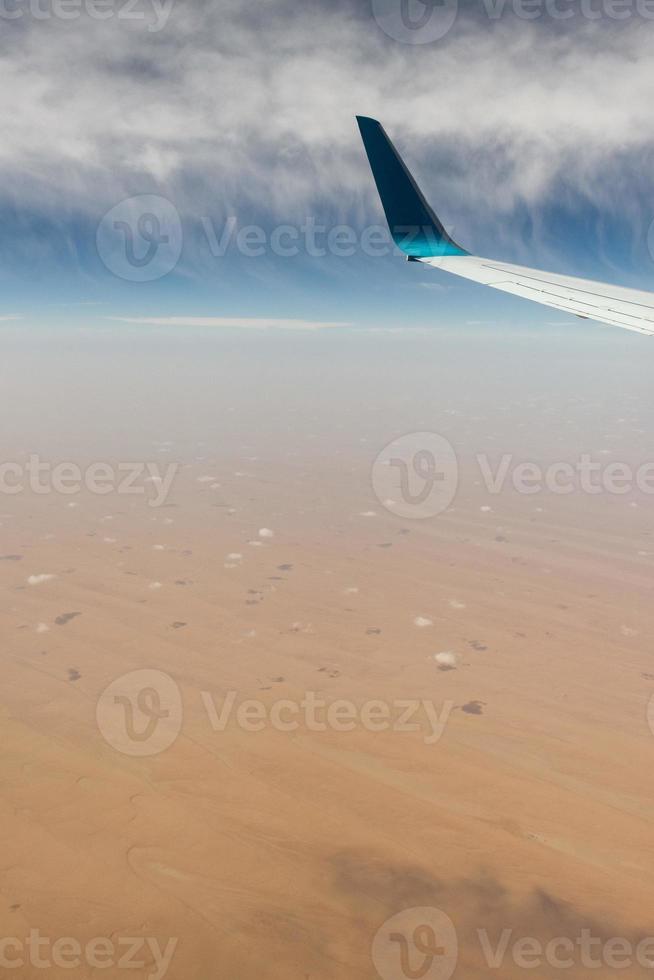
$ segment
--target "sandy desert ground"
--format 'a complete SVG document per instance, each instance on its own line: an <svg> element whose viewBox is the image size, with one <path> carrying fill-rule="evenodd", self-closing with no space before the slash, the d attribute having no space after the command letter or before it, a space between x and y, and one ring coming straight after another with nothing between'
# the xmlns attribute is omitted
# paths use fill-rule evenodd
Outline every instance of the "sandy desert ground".
<svg viewBox="0 0 654 980"><path fill-rule="evenodd" d="M646 715L654 688L652 586L654 531L651 500L638 495L489 495L474 475L470 447L507 448L527 458L556 459L558 432L578 433L558 451L568 458L572 444L640 460L647 442L649 402L645 383L620 386L640 357L613 347L568 400L556 356L535 393L506 366L502 401L493 386L457 395L455 381L412 386L408 366L375 374L385 351L358 357L362 385L354 384L352 359L322 362L312 342L302 338L303 393L289 394L293 366L276 370L261 356L251 385L233 380L238 371L195 367L202 384L183 387L163 359L128 399L88 376L98 352L85 352L73 378L63 360L50 364L51 389L32 394L37 406L6 427L5 458L20 461L50 445L50 460L144 459L179 467L164 505L150 508L147 495L6 493L0 498L1 758L0 936L25 941L32 929L51 942L68 937L82 945L102 937L142 966L112 963L106 945L73 967L74 947L40 948L50 967L28 963L3 977L161 977L177 980L449 977L447 951L428 963L412 951L411 972L399 960L401 941L372 945L384 922L408 909L435 907L451 919L459 941L455 978L647 976L652 968L634 962L619 971L609 960L590 972L578 958L565 970L546 962L529 971L510 952L516 940L578 939L586 929L599 940L636 944L654 933L651 871L654 861L654 739ZM376 498L369 468L380 448L401 433L426 429L445 432L463 452L461 489L450 510L427 520L395 516ZM120 677L146 670L151 699L132 703L134 730L144 734L152 707L172 712L154 737L172 743L152 753L143 737L129 753L127 702L110 698ZM15 402L29 351L18 346L5 376L5 396ZM479 929L494 947L510 929L508 952L497 970L485 962ZM327 724L300 706L308 698L343 705ZM89 411L64 410L53 394L65 377L67 397L84 398ZM597 376L611 364L614 387L596 393ZM165 425L150 424L166 398L174 405ZM328 410L340 377L348 373L347 392ZM112 380L131 362L126 353L109 371ZM363 706L373 700L386 705L387 717ZM418 701L409 729L399 716ZM556 376L560 381L554 406L546 398Z"/></svg>

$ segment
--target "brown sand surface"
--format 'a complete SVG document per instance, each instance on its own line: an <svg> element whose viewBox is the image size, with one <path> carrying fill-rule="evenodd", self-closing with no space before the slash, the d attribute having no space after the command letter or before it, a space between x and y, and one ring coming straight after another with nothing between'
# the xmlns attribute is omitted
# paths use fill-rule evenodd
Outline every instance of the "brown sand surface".
<svg viewBox="0 0 654 980"><path fill-rule="evenodd" d="M637 936L651 927L654 791L648 773L654 742L645 719L651 681L651 582L646 564L615 534L589 536L574 525L501 521L509 541L496 541L496 521L469 509L417 526L381 511L374 518L359 517L358 502L333 499L326 515L299 517L279 486L265 489L250 481L251 498L238 514L229 515L204 491L194 492L190 473L173 502L144 528L140 509L110 515L103 501L89 500L61 518L62 498L49 498L27 519L6 520L3 551L23 558L3 561L2 812L2 931L13 937L37 927L46 935L179 937L170 977L374 977L369 943L385 917L410 906L434 905L448 912L459 928L463 976L484 976L473 935L476 928L538 936L573 935L581 922L608 936ZM418 732L242 730L236 721L214 732L201 695L208 691L219 705L230 690L268 705L313 691L331 702L430 698L438 708L455 703L439 742L425 745L426 719ZM175 744L155 757L129 758L104 742L95 722L96 699L113 678L141 667L169 673L182 690L185 724ZM456 651L457 669L439 671L434 653ZM27 576L44 572L57 577L30 587ZM274 522L274 539L260 539L258 530ZM48 541L44 530L57 521L60 531ZM162 514L172 513L176 523L162 526ZM244 556L229 569L226 555ZM419 615L433 624L415 627Z"/></svg>
<svg viewBox="0 0 654 980"><path fill-rule="evenodd" d="M647 722L647 704L654 689L651 531L647 507L629 508L624 498L496 498L487 512L482 488L468 486L451 510L430 521L394 517L374 498L368 477L373 449L345 444L339 459L301 443L297 460L282 452L187 454L166 506L152 510L142 498L65 496L23 494L2 499L0 742L2 746L0 936L25 937L32 928L49 937L152 937L179 940L167 976L172 980L373 978L372 938L387 918L410 907L438 907L456 923L460 954L456 977L587 976L586 969L524 971L508 958L500 971L490 971L481 956L477 930L540 939L579 936L582 929L635 942L654 931L651 872L654 861L654 739ZM253 732L232 716L222 731L213 729L206 699L218 707L230 694L271 708L282 699L298 705L309 691L330 703L426 699L449 714L440 739L428 742L429 724L421 709L418 731L373 731L358 721L351 731L282 730L270 723ZM96 721L97 699L114 679L141 668L168 674L182 692L183 724L174 744L156 754L133 758L108 744ZM153 963L132 971L24 966L20 978L153 976ZM435 654L454 652L455 669L439 669ZM622 976L643 977L649 972L633 964ZM592 975L607 978L617 971L604 966Z"/></svg>

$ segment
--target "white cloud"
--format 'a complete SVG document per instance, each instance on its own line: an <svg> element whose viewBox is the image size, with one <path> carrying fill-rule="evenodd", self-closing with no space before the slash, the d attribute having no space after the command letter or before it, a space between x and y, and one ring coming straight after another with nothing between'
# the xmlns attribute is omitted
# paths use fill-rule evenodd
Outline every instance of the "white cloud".
<svg viewBox="0 0 654 980"><path fill-rule="evenodd" d="M192 317L122 317L114 316L106 319L137 325L154 326L203 327L216 328L262 329L316 330L328 328L353 326L347 322L331 322L284 318L279 319L269 318Z"/></svg>
<svg viewBox="0 0 654 980"><path fill-rule="evenodd" d="M654 48L652 25L635 16L618 26L606 19L557 24L545 17L534 23L508 15L494 22L461 11L457 23L441 42L415 46L389 41L372 18L369 6L298 4L284 0L248 5L229 0L175 4L165 28L152 34L146 20L21 20L0 64L0 110L3 127L0 167L5 195L31 199L59 210L95 212L131 194L153 189L173 198L181 213L228 214L242 210L244 200L288 221L316 211L316 202L336 199L342 210L363 212L361 193L371 216L380 216L354 121L356 112L379 116L404 149L446 219L473 223L487 210L493 213L542 199L556 176L593 193L608 208L631 193L624 176L624 154L648 152L654 137L652 52Z"/></svg>
<svg viewBox="0 0 654 980"><path fill-rule="evenodd" d="M448 669L452 669L456 667L458 662L458 659L456 655L453 651L444 651L435 655L434 658L437 664L441 667Z"/></svg>
<svg viewBox="0 0 654 980"><path fill-rule="evenodd" d="M57 577L53 574L45 573L40 574L30 575L27 580L29 585L36 585L41 584L45 582L52 580Z"/></svg>

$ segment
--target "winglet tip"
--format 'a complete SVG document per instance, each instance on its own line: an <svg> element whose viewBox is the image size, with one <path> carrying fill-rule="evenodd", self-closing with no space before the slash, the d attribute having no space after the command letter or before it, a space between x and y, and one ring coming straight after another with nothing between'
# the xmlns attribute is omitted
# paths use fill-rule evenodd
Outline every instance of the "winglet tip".
<svg viewBox="0 0 654 980"><path fill-rule="evenodd" d="M361 128L368 126L374 126L381 127L379 120L363 115L356 115L356 119L359 126Z"/></svg>
<svg viewBox="0 0 654 980"><path fill-rule="evenodd" d="M393 239L400 249L408 255L421 258L450 255L466 255L466 251L454 242L429 205L380 122L370 117L356 116L365 149Z"/></svg>

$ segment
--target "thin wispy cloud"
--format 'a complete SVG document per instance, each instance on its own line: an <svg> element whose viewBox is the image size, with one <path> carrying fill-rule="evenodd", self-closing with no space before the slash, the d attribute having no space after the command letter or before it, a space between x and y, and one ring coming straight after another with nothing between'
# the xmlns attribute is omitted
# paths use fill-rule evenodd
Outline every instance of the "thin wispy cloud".
<svg viewBox="0 0 654 980"><path fill-rule="evenodd" d="M349 327L354 324L347 322L332 322L285 318L246 318L181 316L155 317L130 317L112 316L105 319L134 325L149 326L218 328L276 330L300 330L309 331L333 328Z"/></svg>

